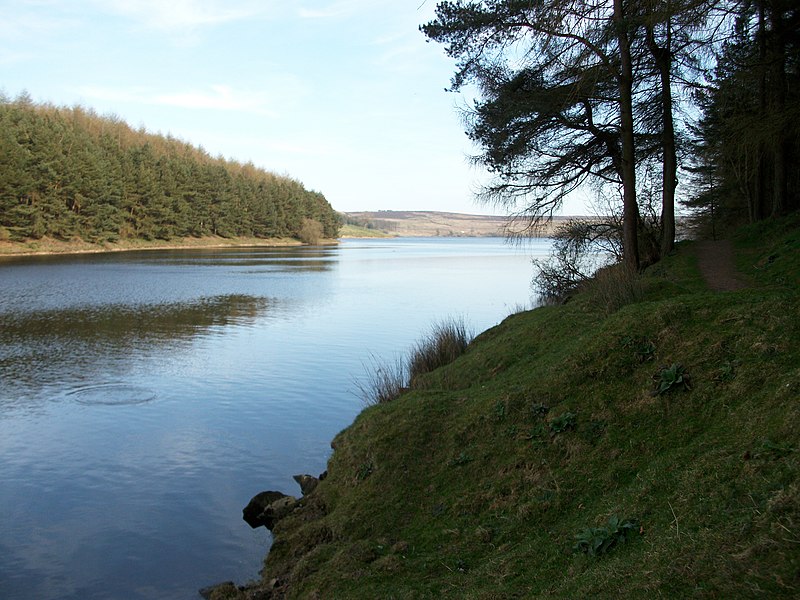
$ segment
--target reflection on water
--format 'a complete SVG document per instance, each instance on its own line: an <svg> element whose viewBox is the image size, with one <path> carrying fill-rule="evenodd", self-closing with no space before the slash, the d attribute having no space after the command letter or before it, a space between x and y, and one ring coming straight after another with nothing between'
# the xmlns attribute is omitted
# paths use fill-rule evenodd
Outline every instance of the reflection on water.
<svg viewBox="0 0 800 600"><path fill-rule="evenodd" d="M0 371L3 375L0 391L0 410L24 408L20 399L36 397L37 391L50 386L61 386L66 389L86 381L94 381L99 364L112 375L120 376L130 371L131 361L141 361L147 357L175 350L178 346L187 344L196 336L224 332L228 327L252 325L270 310L278 311L278 300L238 295L201 298L195 302L154 305L105 305L33 312L6 313L0 316ZM8 391L3 383L13 382L15 393Z"/></svg>
<svg viewBox="0 0 800 600"><path fill-rule="evenodd" d="M330 441L362 408L353 381L362 376L369 357L390 358L410 347L435 320L459 315L478 332L502 320L513 306L529 303L530 254L547 250L546 244L525 253L494 240L403 240L349 241L333 247L207 249L0 260L0 597L4 600L61 598L180 599L195 597L197 588L230 578L242 583L256 576L271 539L265 530L251 530L241 519L241 509L256 492L269 488L297 492L292 474L322 472L330 452Z"/></svg>

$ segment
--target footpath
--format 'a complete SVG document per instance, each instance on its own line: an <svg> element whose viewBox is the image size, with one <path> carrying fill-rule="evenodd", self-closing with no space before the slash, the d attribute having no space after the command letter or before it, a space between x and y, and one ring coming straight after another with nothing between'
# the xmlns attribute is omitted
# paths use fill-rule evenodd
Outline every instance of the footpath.
<svg viewBox="0 0 800 600"><path fill-rule="evenodd" d="M733 243L729 240L705 240L697 242L698 267L709 288L715 291L734 291L746 287L745 282L737 273L734 261Z"/></svg>

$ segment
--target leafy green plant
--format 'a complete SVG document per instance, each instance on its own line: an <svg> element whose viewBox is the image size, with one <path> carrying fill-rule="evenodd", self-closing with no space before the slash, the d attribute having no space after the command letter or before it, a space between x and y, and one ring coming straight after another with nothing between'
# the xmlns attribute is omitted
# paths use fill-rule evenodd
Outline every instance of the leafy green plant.
<svg viewBox="0 0 800 600"><path fill-rule="evenodd" d="M633 349L634 354L639 362L646 362L655 359L656 346L653 342L646 338L631 336L625 336L622 341L623 348L624 347Z"/></svg>
<svg viewBox="0 0 800 600"><path fill-rule="evenodd" d="M526 439L531 441L535 445L541 445L545 442L547 434L547 429L543 423L538 423L533 426L529 434Z"/></svg>
<svg viewBox="0 0 800 600"><path fill-rule="evenodd" d="M493 410L493 414L496 420L500 421L504 419L506 415L506 404L502 401L498 401L495 405Z"/></svg>
<svg viewBox="0 0 800 600"><path fill-rule="evenodd" d="M366 479L373 473L374 469L373 463L370 461L362 463L357 470L356 476L359 481L362 481Z"/></svg>
<svg viewBox="0 0 800 600"><path fill-rule="evenodd" d="M640 533L640 527L637 521L630 519L621 520L616 515L612 515L604 527L587 527L580 531L574 536L575 542L573 546L573 551L585 553L591 556L595 556L607 553L616 546L627 541L632 537Z"/></svg>
<svg viewBox="0 0 800 600"><path fill-rule="evenodd" d="M718 370L716 375L715 380L719 382L728 382L733 380L736 376L736 361L726 361Z"/></svg>
<svg viewBox="0 0 800 600"><path fill-rule="evenodd" d="M682 365L676 363L668 367L662 367L659 372L654 375L655 384L655 388L652 393L653 396L660 395L673 388L682 387L685 389L691 389L691 383L689 374Z"/></svg>
<svg viewBox="0 0 800 600"><path fill-rule="evenodd" d="M461 452L458 456L448 461L448 466L459 466L467 464L473 460L469 454L465 452Z"/></svg>
<svg viewBox="0 0 800 600"><path fill-rule="evenodd" d="M656 348L653 342L645 340L644 342L635 349L635 353L640 361L640 362L644 362L655 359L655 352Z"/></svg>
<svg viewBox="0 0 800 600"><path fill-rule="evenodd" d="M550 421L550 433L555 434L561 433L575 428L577 423L576 417L575 413L567 412L562 414Z"/></svg>
<svg viewBox="0 0 800 600"><path fill-rule="evenodd" d="M537 402L531 405L531 412L533 416L538 417L542 417L546 415L549 411L549 407L542 403Z"/></svg>
<svg viewBox="0 0 800 600"><path fill-rule="evenodd" d="M591 420L581 427L581 437L590 443L595 444L605 433L607 425L606 421L602 420Z"/></svg>
<svg viewBox="0 0 800 600"><path fill-rule="evenodd" d="M769 439L765 439L762 443L763 454L767 455L774 458L778 458L786 456L796 451L796 449L787 443L774 442Z"/></svg>

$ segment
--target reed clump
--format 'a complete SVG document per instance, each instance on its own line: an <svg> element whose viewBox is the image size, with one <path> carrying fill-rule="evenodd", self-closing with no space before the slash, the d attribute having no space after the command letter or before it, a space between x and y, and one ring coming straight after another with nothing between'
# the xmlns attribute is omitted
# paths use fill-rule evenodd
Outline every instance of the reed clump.
<svg viewBox="0 0 800 600"><path fill-rule="evenodd" d="M437 369L452 363L465 352L474 335L465 323L464 319L459 317L447 319L434 324L425 336L414 344L407 358L387 361L372 357L365 369L367 373L366 379L356 382L358 394L367 405L382 404L395 400L406 391L416 388L420 377Z"/></svg>
<svg viewBox="0 0 800 600"><path fill-rule="evenodd" d="M416 383L421 376L453 362L466 351L469 344L474 336L467 326L463 318L453 318L434 324L428 334L421 340L417 342L412 350L408 360L409 387L414 388Z"/></svg>

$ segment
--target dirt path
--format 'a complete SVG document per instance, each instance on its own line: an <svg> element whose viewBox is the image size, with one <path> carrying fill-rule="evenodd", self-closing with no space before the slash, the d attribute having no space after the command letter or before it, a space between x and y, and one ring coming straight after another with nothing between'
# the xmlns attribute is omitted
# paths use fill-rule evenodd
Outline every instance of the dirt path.
<svg viewBox="0 0 800 600"><path fill-rule="evenodd" d="M698 266L709 288L715 291L734 291L747 286L737 273L734 262L733 243L729 240L719 240L715 241L697 241L697 248Z"/></svg>

